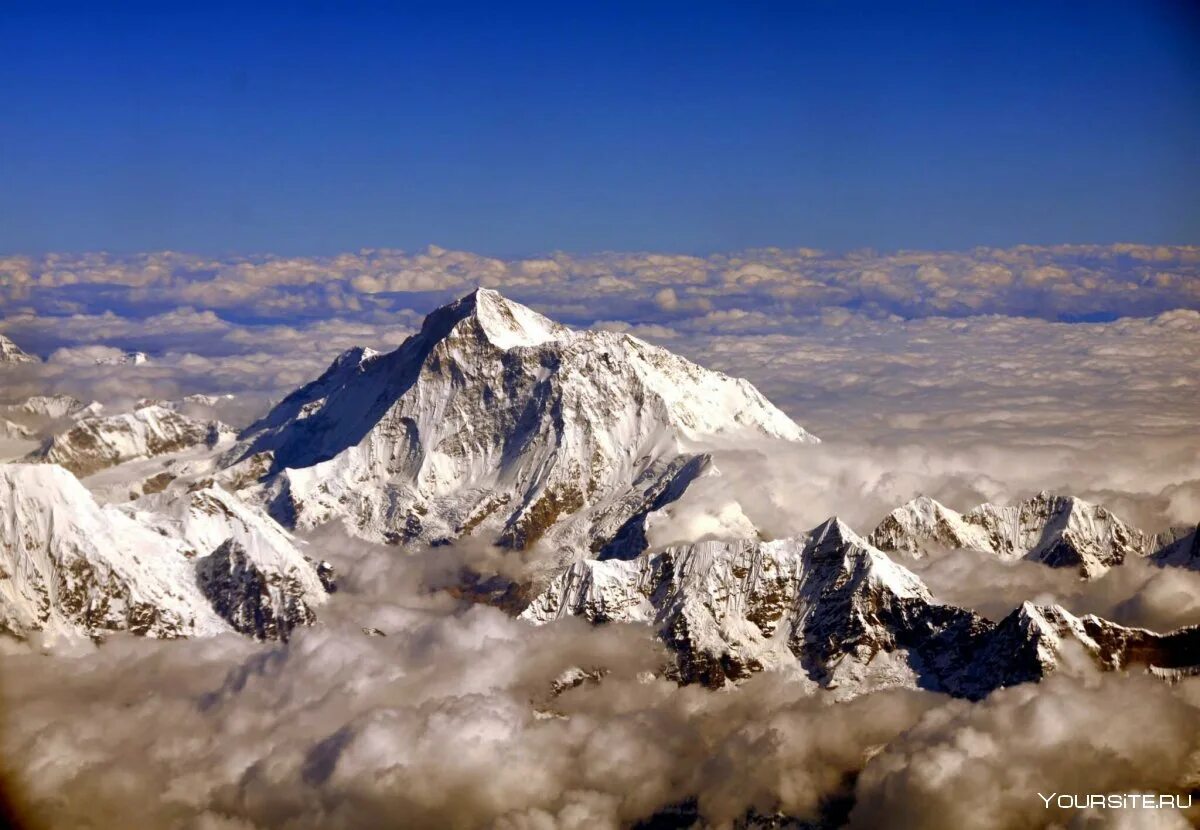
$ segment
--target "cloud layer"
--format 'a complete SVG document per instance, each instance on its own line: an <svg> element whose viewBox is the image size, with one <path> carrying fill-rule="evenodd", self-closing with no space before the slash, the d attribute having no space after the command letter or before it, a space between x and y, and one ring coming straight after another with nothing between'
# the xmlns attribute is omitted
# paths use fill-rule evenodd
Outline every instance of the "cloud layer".
<svg viewBox="0 0 1200 830"><path fill-rule="evenodd" d="M484 570L518 572L524 563L468 546L409 555L353 543L328 530L311 539L312 552L335 558L345 578L320 627L275 648L230 638L172 644L116 639L72 657L8 654L0 687L0 751L15 791L45 826L229 828L374 826L404 816L408 827L616 828L673 806L722 828L750 811L845 817L853 827L1118 826L1121 816L1047 813L1035 791L1191 787L1181 776L1200 769L1196 681L1167 685L1078 671L974 705L917 692L890 692L835 705L772 677L757 677L728 694L682 687L651 676L666 658L645 629L562 624L534 630L490 608L465 608L438 591L467 562ZM747 521L771 536L796 534L837 513L863 532L906 499L925 492L959 509L1053 489L1096 500L1149 530L1200 520L1200 381L1200 249L1128 245L888 254L769 250L705 257L623 253L504 261L434 248L418 253L366 251L331 258L57 255L0 260L0 329L46 362L3 369L0 403L57 392L120 406L139 398L232 392L216 414L242 425L354 344L391 349L416 329L425 311L479 284L493 286L559 320L633 333L715 368L748 378L825 443L791 452L718 449L719 477L697 481L683 503L649 529L656 543L746 531ZM1200 621L1195 575L1131 567L1087 586L1037 565L996 563L958 555L912 563L940 597L997 616L1023 599L1051 599L1130 624L1164 627ZM147 365L95 365L116 348L149 351ZM554 696L555 679L598 667L608 673Z"/></svg>
<svg viewBox="0 0 1200 830"><path fill-rule="evenodd" d="M39 312L68 313L135 307L143 309L202 308L261 318L344 315L375 309L411 307L403 296L450 295L480 285L507 290L523 301L538 298L543 306L575 320L589 314L586 304L603 300L618 320L769 307L795 315L840 306L875 316L894 314L909 317L1003 314L1058 319L1144 315L1200 305L1200 248L1132 245L979 248L965 252L831 253L807 249L764 249L703 257L651 253L572 255L558 253L538 258L503 260L430 246L426 251L368 250L322 258L265 256L218 258L167 252L122 257L101 253L72 255L12 256L0 260L0 301L13 309L23 304Z"/></svg>

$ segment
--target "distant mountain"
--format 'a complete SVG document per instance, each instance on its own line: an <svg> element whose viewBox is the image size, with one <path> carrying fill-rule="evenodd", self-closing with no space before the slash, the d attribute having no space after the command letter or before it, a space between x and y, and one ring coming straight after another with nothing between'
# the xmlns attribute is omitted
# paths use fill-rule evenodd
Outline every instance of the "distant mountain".
<svg viewBox="0 0 1200 830"><path fill-rule="evenodd" d="M584 561L573 564L530 604L521 617L541 625L564 616L580 616L595 622L638 622L652 625L675 656L680 680L718 686L762 670L791 671L822 687L846 696L893 686L918 687L978 699L997 688L1038 679L1058 667L1065 642L1073 642L1105 669L1139 664L1165 674L1200 666L1200 627L1164 635L1122 627L1093 616L1076 617L1057 606L1025 604L996 624L968 610L937 603L920 580L833 518L804 536L771 542L705 543L676 547L631 561Z"/></svg>
<svg viewBox="0 0 1200 830"><path fill-rule="evenodd" d="M96 358L95 365L142 365L150 362L150 358L145 352L137 351L128 351L116 356Z"/></svg>
<svg viewBox="0 0 1200 830"><path fill-rule="evenodd" d="M1166 567L1179 567L1194 570L1200 570L1200 525L1195 526L1174 528L1170 532L1158 536L1156 550L1149 559L1155 564Z"/></svg>
<svg viewBox="0 0 1200 830"><path fill-rule="evenodd" d="M161 638L207 635L235 631L262 639L286 639L293 627L313 622L331 584L328 566L307 561L284 531L239 503L235 497L216 488L191 493L180 503L161 502L162 513L149 512L143 507L101 507L71 473L56 465L0 464L0 631L23 638L35 632L97 636L120 631Z"/></svg>
<svg viewBox="0 0 1200 830"><path fill-rule="evenodd" d="M58 395L39 395L31 396L19 403L0 406L0 411L13 414L35 416L52 419L64 418L78 414L87 408L83 402L72 396L62 394ZM99 404L92 403L95 407L100 408Z"/></svg>
<svg viewBox="0 0 1200 830"><path fill-rule="evenodd" d="M218 421L199 421L159 405L151 405L129 412L108 416L98 415L80 418L71 428L46 440L41 447L26 456L25 461L58 464L80 476L86 476L99 470L131 460L154 457L192 447L216 448L222 441L231 442L235 435L234 430Z"/></svg>
<svg viewBox="0 0 1200 830"><path fill-rule="evenodd" d="M490 290L480 289L428 315L419 333L387 355L360 348L343 353L322 376L288 396L261 420L242 433L237 449L226 456L226 480L247 487L243 492L267 506L283 523L306 528L339 519L366 538L392 543L437 543L473 533L518 550L544 540L566 561L583 555L630 556L646 545L641 525L646 513L679 496L709 462L703 450L714 442L773 439L804 443L816 440L770 403L748 382L713 372L624 333L570 330Z"/></svg>
<svg viewBox="0 0 1200 830"><path fill-rule="evenodd" d="M1006 560L1021 559L1040 562L1049 566L1077 569L1083 578L1094 578L1129 558L1145 556L1152 551L1154 538L1125 523L1105 508L1073 497L1043 493L1007 508L985 503L962 515L928 497L919 497L896 509L883 520L870 536L871 542L884 551L903 551L920 557L933 549L970 549L985 552Z"/></svg>
<svg viewBox="0 0 1200 830"><path fill-rule="evenodd" d="M36 363L41 361L35 356L27 354L5 335L0 334L0 365L5 364Z"/></svg>

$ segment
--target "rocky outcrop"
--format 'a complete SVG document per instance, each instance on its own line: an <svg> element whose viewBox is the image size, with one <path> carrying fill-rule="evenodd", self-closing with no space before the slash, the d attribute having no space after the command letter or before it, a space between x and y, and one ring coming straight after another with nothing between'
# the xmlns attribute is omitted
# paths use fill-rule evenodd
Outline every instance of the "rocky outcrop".
<svg viewBox="0 0 1200 830"><path fill-rule="evenodd" d="M305 587L297 576L264 571L248 554L243 545L233 539L228 539L213 552L196 563L196 575L199 586L217 614L240 633L260 639L285 640L295 627L315 622L315 614L304 600Z"/></svg>

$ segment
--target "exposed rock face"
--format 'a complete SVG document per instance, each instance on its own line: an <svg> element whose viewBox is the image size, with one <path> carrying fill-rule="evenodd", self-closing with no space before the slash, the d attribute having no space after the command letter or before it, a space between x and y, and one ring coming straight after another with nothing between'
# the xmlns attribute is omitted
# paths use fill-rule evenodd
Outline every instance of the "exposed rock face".
<svg viewBox="0 0 1200 830"><path fill-rule="evenodd" d="M0 334L0 364L36 363L40 362L37 357L26 353L21 349L10 339L4 335Z"/></svg>
<svg viewBox="0 0 1200 830"><path fill-rule="evenodd" d="M262 571L239 542L229 539L212 553L196 562L196 574L198 583L217 614L239 632L260 639L286 640L291 630L300 625L308 625L315 621L315 615L304 600L304 587L296 576Z"/></svg>
<svg viewBox="0 0 1200 830"><path fill-rule="evenodd" d="M1143 556L1150 552L1152 538L1127 524L1103 507L1074 498L1042 493L1033 498L1009 507L983 504L963 515L927 497L916 498L888 515L870 536L872 543L885 551L903 551L919 556L933 549L965 548L985 552L1006 560L1023 559L1040 562L1050 566L1076 568L1084 578L1094 578L1131 557Z"/></svg>
<svg viewBox="0 0 1200 830"><path fill-rule="evenodd" d="M283 530L216 488L188 495L186 503L164 503L162 514L133 507L102 507L70 472L56 465L0 464L0 630L21 637L36 631L94 636L116 631L166 638L215 634L235 629L261 637L285 637L294 625L309 623L327 593L317 568L297 550ZM216 577L223 556L227 572L246 578L230 596L219 596ZM264 585L256 612L248 584ZM212 560L213 553L223 549L222 557Z"/></svg>
<svg viewBox="0 0 1200 830"><path fill-rule="evenodd" d="M1121 627L1095 617L1077 618L1058 607L1024 606L997 624L967 610L937 603L920 580L833 518L804 537L771 542L707 543L678 547L630 561L587 561L575 563L530 604L521 617L542 625L562 616L582 616L594 622L641 622L651 624L676 657L681 680L717 686L764 669L798 672L820 686L848 695L891 686L915 686L977 699L1000 687L1038 679L1057 666L1064 641L1075 641L1103 667L1116 668L1138 663L1172 669L1200 664L1200 636L1192 628L1166 635Z"/></svg>
<svg viewBox="0 0 1200 830"><path fill-rule="evenodd" d="M235 431L218 421L198 421L161 406L152 405L119 415L84 417L68 430L49 439L38 449L26 456L27 461L59 464L80 476L86 476L99 470L131 460L148 458L197 446L214 447L223 440L232 440Z"/></svg>
<svg viewBox="0 0 1200 830"><path fill-rule="evenodd" d="M573 331L483 288L428 315L420 332L388 355L356 348L340 356L320 378L289 396L262 420L248 428L226 459L231 477L253 459L270 458L270 467L253 493L283 521L305 527L340 519L366 538L394 543L436 542L476 533L517 549L545 541L570 558L600 550L624 531L624 554L637 544L636 519L666 492L679 494L700 469L695 448L714 438L815 440L762 397L749 383L703 369L675 355L622 333Z"/></svg>

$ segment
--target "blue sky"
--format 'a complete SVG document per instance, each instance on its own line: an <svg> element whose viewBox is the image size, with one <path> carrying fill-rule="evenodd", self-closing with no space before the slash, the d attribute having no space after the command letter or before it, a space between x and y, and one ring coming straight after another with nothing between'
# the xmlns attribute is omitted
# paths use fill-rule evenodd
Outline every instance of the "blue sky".
<svg viewBox="0 0 1200 830"><path fill-rule="evenodd" d="M367 247L420 248L430 243L505 257L549 251L656 250L700 253L770 245L894 249L1069 242L1200 243L1200 25L1186 3L1043 3L845 4L600 4L585 10L566 4L416 4L395 6L196 6L169 11L128 3L112 9L33 4L0 14L5 56L0 66L0 252L184 250L218 253L324 254Z"/></svg>

